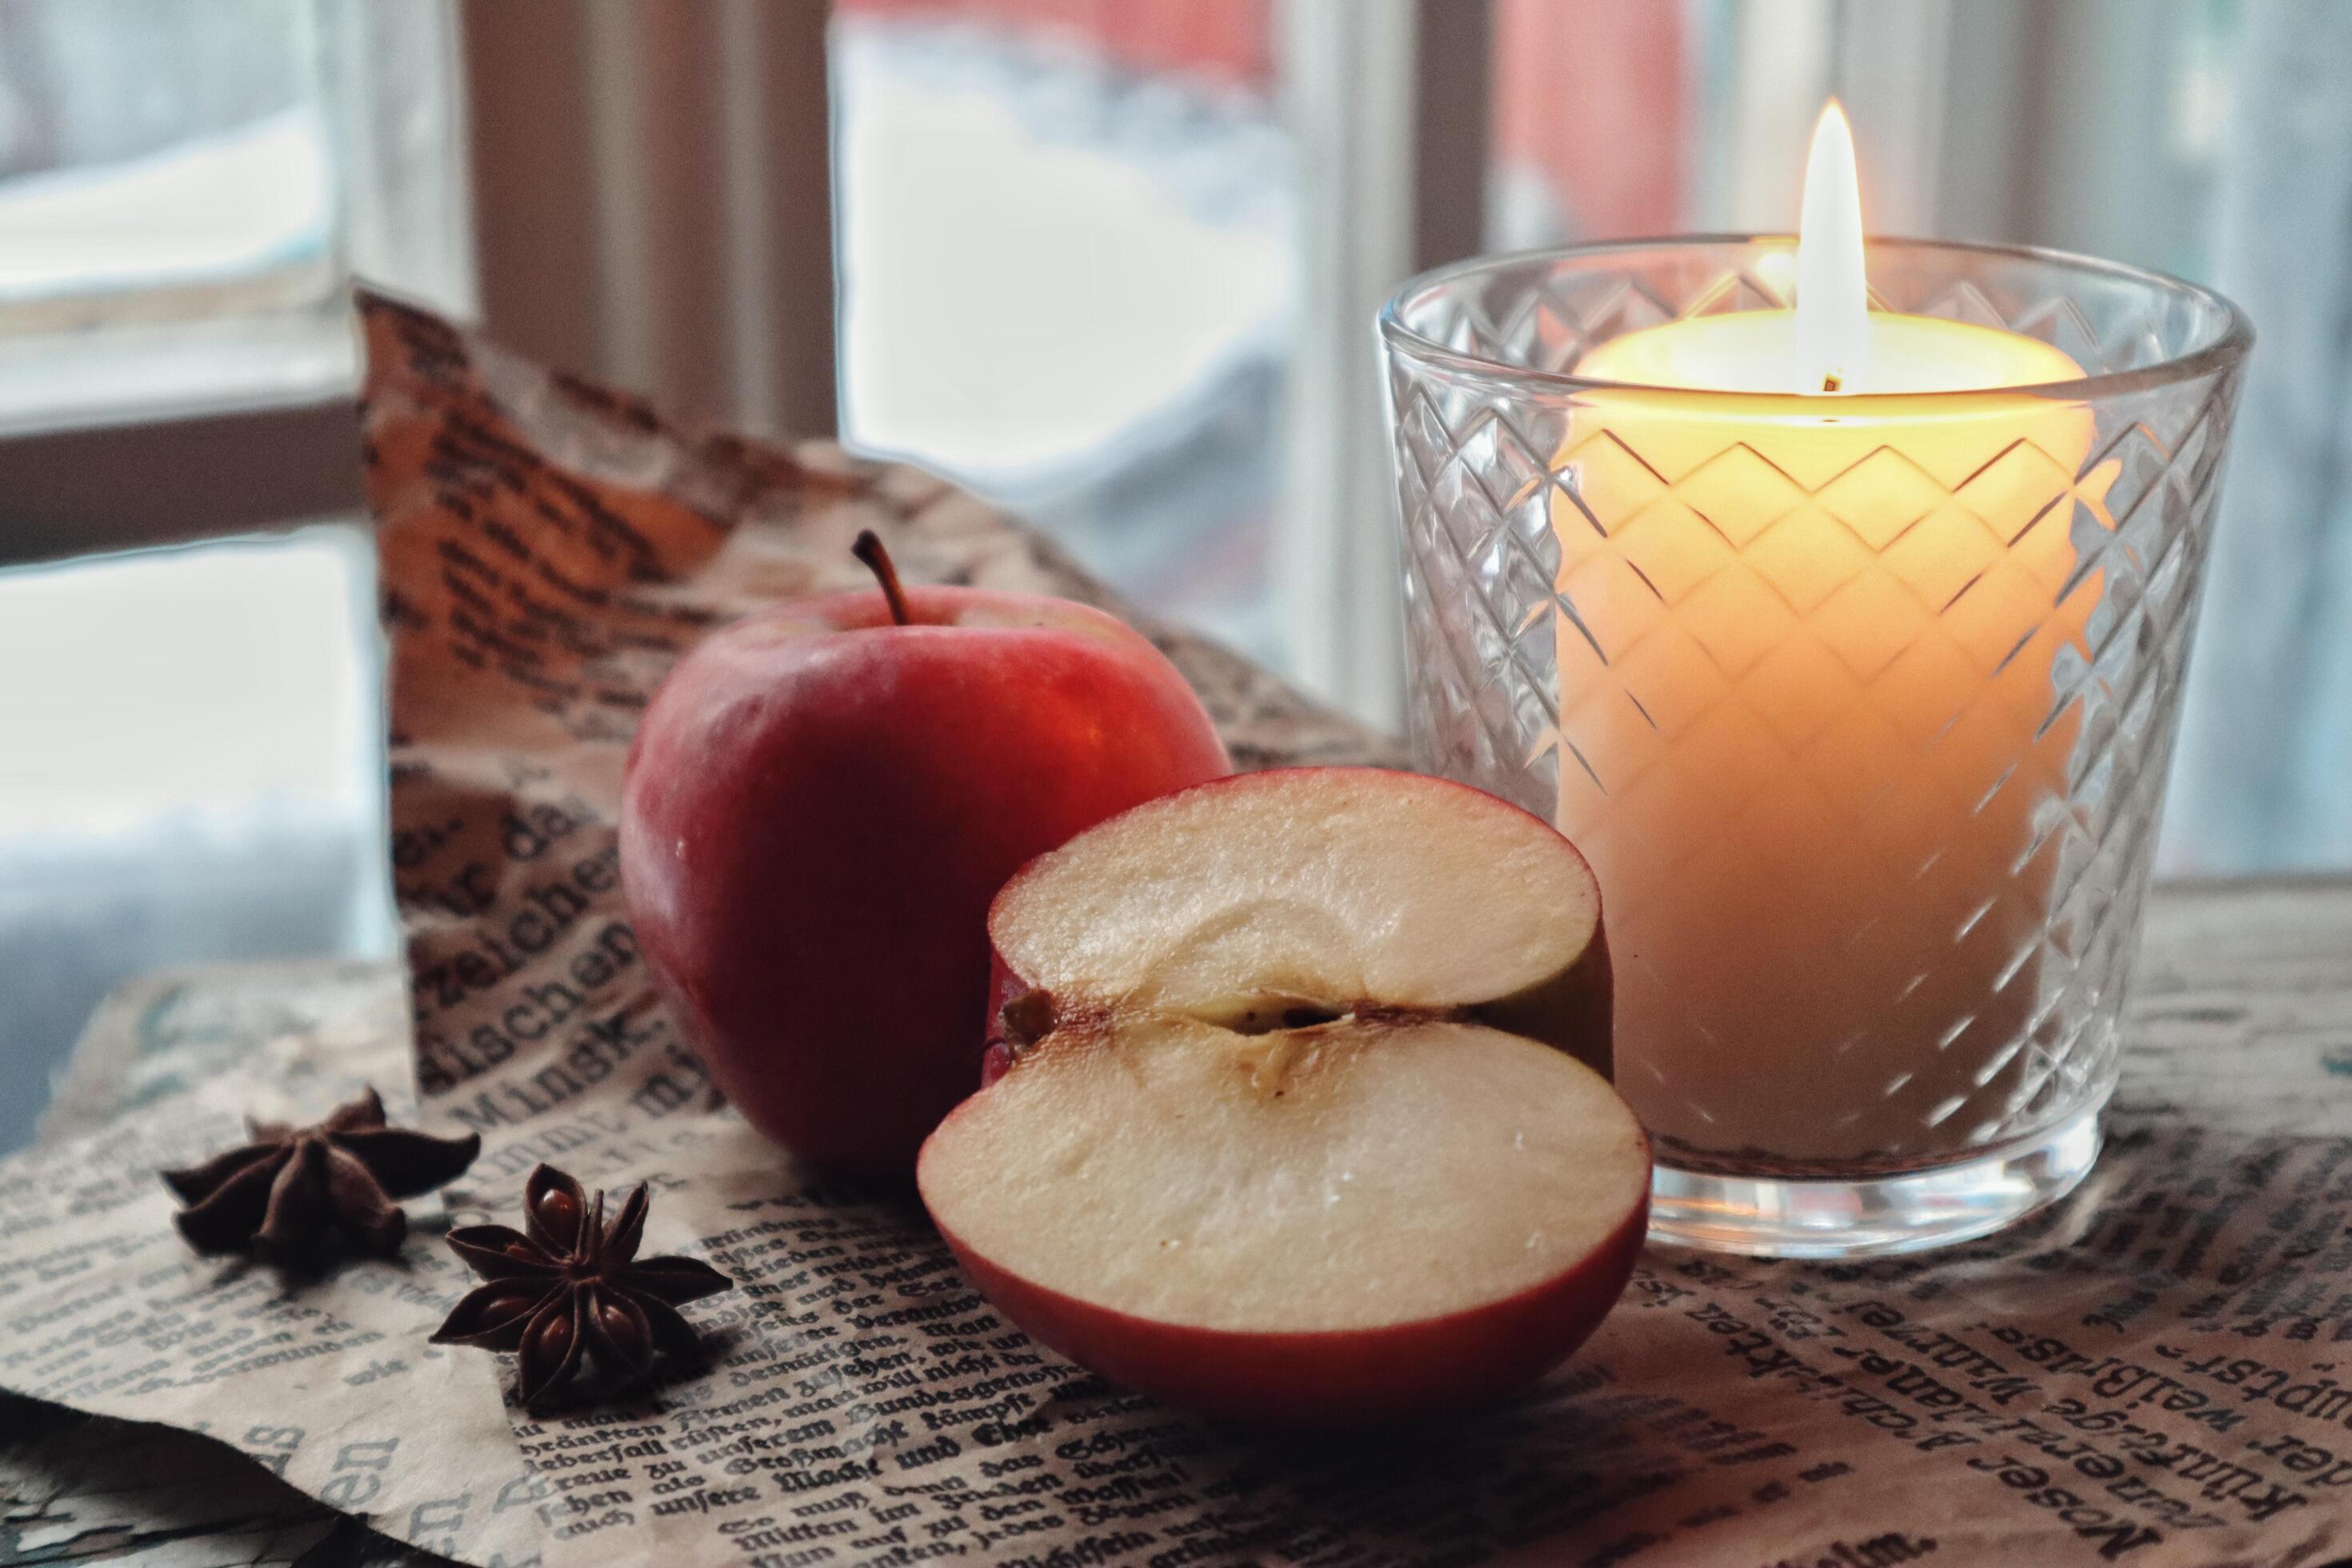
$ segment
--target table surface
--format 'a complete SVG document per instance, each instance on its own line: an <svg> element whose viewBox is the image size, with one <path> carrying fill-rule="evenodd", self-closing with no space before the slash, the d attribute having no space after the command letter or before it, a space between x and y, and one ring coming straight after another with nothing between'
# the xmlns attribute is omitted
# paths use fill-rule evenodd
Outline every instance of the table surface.
<svg viewBox="0 0 2352 1568"><path fill-rule="evenodd" d="M2118 1106L2185 1116L2207 1126L2290 1136L2342 1136L2352 1124L2352 878L2174 884L2151 897L2146 940L2135 984ZM0 1395L0 1565L129 1562L188 1568L233 1563L344 1568L432 1562L296 1492L227 1449L189 1434L74 1415ZM217 1068L265 1037L361 1014L390 1029L404 1026L402 976L392 964L302 962L169 972L122 986L92 1016L43 1121L39 1147L62 1143L188 1073Z"/></svg>

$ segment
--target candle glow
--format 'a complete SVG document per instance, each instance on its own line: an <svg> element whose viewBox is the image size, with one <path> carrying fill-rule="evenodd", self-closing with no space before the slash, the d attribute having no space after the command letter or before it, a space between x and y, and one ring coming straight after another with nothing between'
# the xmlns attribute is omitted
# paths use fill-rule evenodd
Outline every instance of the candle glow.
<svg viewBox="0 0 2352 1568"><path fill-rule="evenodd" d="M2043 1017L2035 952L2056 870L2053 821L2080 717L2054 696L2100 588L2095 573L2074 579L2077 510L2105 526L2098 473L2078 485L2095 427L2081 406L2018 389L2079 378L2081 367L2048 342L1968 322L1869 310L1851 135L1832 105L1811 150L1794 308L1700 314L1618 336L1586 353L1572 373L1597 384L1579 395L1557 463L1572 493L1551 505L1559 545L1559 798L1556 819L1600 874L1618 969L1618 1081L1668 1159L1688 1165L1927 1164L2008 1133L2049 1070L2033 1035Z"/></svg>
<svg viewBox="0 0 2352 1568"><path fill-rule="evenodd" d="M1797 289L1793 331L1796 353L1793 391L1831 394L1866 390L1856 381L1868 362L1870 342L1863 227L1856 161L1849 125L1841 106L1832 99L1820 116L1809 151L1797 254Z"/></svg>

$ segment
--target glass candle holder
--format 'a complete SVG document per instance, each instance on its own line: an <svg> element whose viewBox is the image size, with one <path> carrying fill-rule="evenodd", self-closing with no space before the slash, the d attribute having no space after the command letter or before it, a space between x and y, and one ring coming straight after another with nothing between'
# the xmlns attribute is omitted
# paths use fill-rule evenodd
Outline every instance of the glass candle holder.
<svg viewBox="0 0 2352 1568"><path fill-rule="evenodd" d="M1616 978L1615 1081L1650 1130L1657 1157L1653 1237L1742 1253L1825 1258L1909 1250L1988 1233L2063 1194L2096 1159L2221 470L2250 326L2214 293L2148 272L2049 252L1880 239L1869 247L1873 307L2038 339L1982 341L2072 366L2042 384L1832 395L1664 388L1624 371L1662 360L1628 336L1679 321L1788 307L1794 241L1735 236L1477 260L1409 282L1381 315L1402 527L1410 737L1421 766L1501 795L1558 824L1598 873Z"/></svg>

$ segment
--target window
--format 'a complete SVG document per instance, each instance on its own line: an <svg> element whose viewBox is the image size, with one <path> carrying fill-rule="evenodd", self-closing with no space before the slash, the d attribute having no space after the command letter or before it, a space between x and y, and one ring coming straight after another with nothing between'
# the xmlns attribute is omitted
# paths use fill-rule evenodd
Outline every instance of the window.
<svg viewBox="0 0 2352 1568"><path fill-rule="evenodd" d="M354 270L447 306L469 301L448 11L435 0L227 0L194 6L166 0L6 0L0 4L0 480L13 502L0 516L0 561L249 528L348 507L357 500L346 407L354 369L342 292ZM203 458L226 442L271 458L267 472ZM171 494L120 482L131 471L175 475Z"/></svg>
<svg viewBox="0 0 2352 1568"><path fill-rule="evenodd" d="M1039 522L1132 598L1272 659L1269 546L1287 299L1293 285L1287 141L1276 120L1266 0L1079 5L935 0L841 0L834 29L845 437L858 447L922 461Z"/></svg>
<svg viewBox="0 0 2352 1568"><path fill-rule="evenodd" d="M151 540L243 533L357 507L352 347L342 290L354 268L446 303L464 301L446 12L420 0L0 0L0 564L50 554L89 558L0 573L0 1149L28 1138L51 1070L100 998L127 977L171 964L305 953L390 954L394 938L382 854L383 772L370 546L357 521L117 557L91 552Z"/></svg>
<svg viewBox="0 0 2352 1568"><path fill-rule="evenodd" d="M0 12L0 330L12 338L228 314L257 314L318 301L330 289L336 238L325 123L307 59L308 16L294 0L247 0L202 7L120 0L18 0Z"/></svg>
<svg viewBox="0 0 2352 1568"><path fill-rule="evenodd" d="M312 528L278 540L226 542L0 573L0 1151L26 1141L47 1096L47 1076L106 993L131 976L177 964L317 953L390 955L394 944L385 866L382 719L373 650L373 555L364 531L349 525Z"/></svg>
<svg viewBox="0 0 2352 1568"><path fill-rule="evenodd" d="M1835 93L1847 104L1863 156L1865 218L1875 232L2036 243L2074 248L2202 279L2212 262L2214 184L2226 138L2244 18L2238 0L2155 0L2127 8L2082 3L1957 5L1948 0L1689 0L1680 5L1622 7L1600 0L1495 0L1489 240L1502 249L1673 232L1787 229L1796 212L1801 149L1822 99Z"/></svg>

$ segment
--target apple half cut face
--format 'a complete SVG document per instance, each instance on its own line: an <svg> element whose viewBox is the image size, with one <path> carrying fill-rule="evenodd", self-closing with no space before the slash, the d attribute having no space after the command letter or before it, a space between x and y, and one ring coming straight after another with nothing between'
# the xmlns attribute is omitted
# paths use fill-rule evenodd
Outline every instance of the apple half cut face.
<svg viewBox="0 0 2352 1568"><path fill-rule="evenodd" d="M1580 857L1542 821L1465 786L1375 769L1284 770L1206 784L1129 810L1033 862L998 896L990 918L1001 1005L986 1087L950 1115L924 1146L917 1176L926 1205L975 1283L1032 1336L1106 1376L1179 1404L1244 1419L1307 1426L1383 1419L1478 1403L1538 1378L1581 1342L1622 1293L1644 1232L1651 1159L1640 1124L1587 1059L1606 1063L1610 990L1598 891Z"/></svg>

